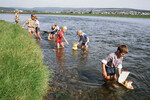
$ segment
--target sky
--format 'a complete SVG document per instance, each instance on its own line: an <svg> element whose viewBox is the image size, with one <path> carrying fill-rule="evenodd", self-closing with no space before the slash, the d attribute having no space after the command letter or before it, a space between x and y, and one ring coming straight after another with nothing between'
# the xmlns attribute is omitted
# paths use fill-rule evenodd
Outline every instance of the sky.
<svg viewBox="0 0 150 100"><path fill-rule="evenodd" d="M150 10L150 0L0 0L0 7L23 7L27 8L40 7L64 7L81 8L130 8L139 9Z"/></svg>

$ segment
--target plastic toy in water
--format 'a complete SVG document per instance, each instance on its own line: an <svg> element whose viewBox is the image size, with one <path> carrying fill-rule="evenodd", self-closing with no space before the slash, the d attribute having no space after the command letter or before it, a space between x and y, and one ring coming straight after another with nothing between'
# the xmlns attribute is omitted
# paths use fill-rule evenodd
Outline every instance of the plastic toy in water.
<svg viewBox="0 0 150 100"><path fill-rule="evenodd" d="M48 40L51 40L49 36L48 35Z"/></svg>
<svg viewBox="0 0 150 100"><path fill-rule="evenodd" d="M122 71L122 72L118 79L118 82L124 86L128 89L134 89L134 87L132 85L133 81L132 83L132 80L126 81L127 78L130 72L127 70L126 71Z"/></svg>
<svg viewBox="0 0 150 100"><path fill-rule="evenodd" d="M78 50L77 45L74 41L73 48L71 49L75 50Z"/></svg>

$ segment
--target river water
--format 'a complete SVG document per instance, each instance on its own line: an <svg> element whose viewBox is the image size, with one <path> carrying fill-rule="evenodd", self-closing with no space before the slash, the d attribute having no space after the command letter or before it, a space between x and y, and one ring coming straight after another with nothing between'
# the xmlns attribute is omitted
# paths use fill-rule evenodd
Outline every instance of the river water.
<svg viewBox="0 0 150 100"><path fill-rule="evenodd" d="M54 15L37 15L39 19L40 23L40 28L43 30L50 30L50 26L57 22L60 27L65 24L68 28L67 33L66 31L65 36L68 41L70 45L68 47L65 43L65 49L56 50L56 45L54 41L48 41L47 38L48 34L41 33L43 40L35 42L40 46L43 53L44 59L45 64L49 66L49 68L53 73L52 81L49 82L51 89L48 93L47 99L50 100L128 100L126 99L133 100L149 100L150 98L150 37L150 19L138 18L130 18L108 17L98 17L76 16ZM122 44L127 45L129 49L129 53L125 55L123 63L123 70L127 69L131 72L127 80L132 79L135 90L129 90L119 85L119 88L116 89L114 88L110 90L105 84L104 80L102 76L101 60L106 57L111 53L116 51L117 47ZM90 43L88 52L85 52L80 49L80 46L78 51L73 51L72 48L74 41L78 41L79 37L75 35L78 29L80 29L87 34L90 39ZM14 14L0 14L0 20L5 20L14 23ZM31 16L28 14L20 14L20 18L21 20L20 24L22 25Z"/></svg>

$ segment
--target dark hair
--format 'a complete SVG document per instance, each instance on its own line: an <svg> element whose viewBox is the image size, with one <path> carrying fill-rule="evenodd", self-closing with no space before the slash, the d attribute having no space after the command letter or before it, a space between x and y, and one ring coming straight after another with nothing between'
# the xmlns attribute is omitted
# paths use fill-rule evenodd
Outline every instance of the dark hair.
<svg viewBox="0 0 150 100"><path fill-rule="evenodd" d="M128 53L128 49L126 45L120 45L117 50L118 51L121 53L124 53L122 52L127 53Z"/></svg>
<svg viewBox="0 0 150 100"><path fill-rule="evenodd" d="M36 14L31 14L31 17L34 17L35 15Z"/></svg>

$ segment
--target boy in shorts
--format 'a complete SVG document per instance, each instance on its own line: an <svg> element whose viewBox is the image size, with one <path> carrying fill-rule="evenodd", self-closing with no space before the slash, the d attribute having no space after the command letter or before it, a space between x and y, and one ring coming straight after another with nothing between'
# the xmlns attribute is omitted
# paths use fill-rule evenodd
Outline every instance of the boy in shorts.
<svg viewBox="0 0 150 100"><path fill-rule="evenodd" d="M31 14L31 18L26 21L23 25L22 28L24 28L27 24L28 26L28 31L31 36L33 36L33 32L35 31L35 15L33 14Z"/></svg>
<svg viewBox="0 0 150 100"><path fill-rule="evenodd" d="M78 29L77 34L80 38L78 43L77 44L78 46L80 42L82 39L81 50L84 46L86 51L88 50L89 40L89 39L86 34L81 31L83 30L79 30Z"/></svg>
<svg viewBox="0 0 150 100"><path fill-rule="evenodd" d="M64 40L68 46L69 44L67 40L66 40L64 36L64 32L66 32L67 28L66 26L62 26L62 30L58 33L56 41L57 45L57 49L59 49L61 44L62 48L64 48L64 45L62 39L64 39Z"/></svg>
<svg viewBox="0 0 150 100"><path fill-rule="evenodd" d="M40 35L40 30L39 26L40 28L39 22L37 16L35 16L35 33L34 34L37 40L38 40L38 36L41 41L42 39Z"/></svg>
<svg viewBox="0 0 150 100"><path fill-rule="evenodd" d="M128 53L128 49L126 45L120 45L115 53L108 54L110 55L101 61L102 62L103 76L105 79L110 80L115 80L113 79L117 80L116 75L116 68L118 68L118 78L120 76L121 72L123 66L122 65L123 58L126 53Z"/></svg>

